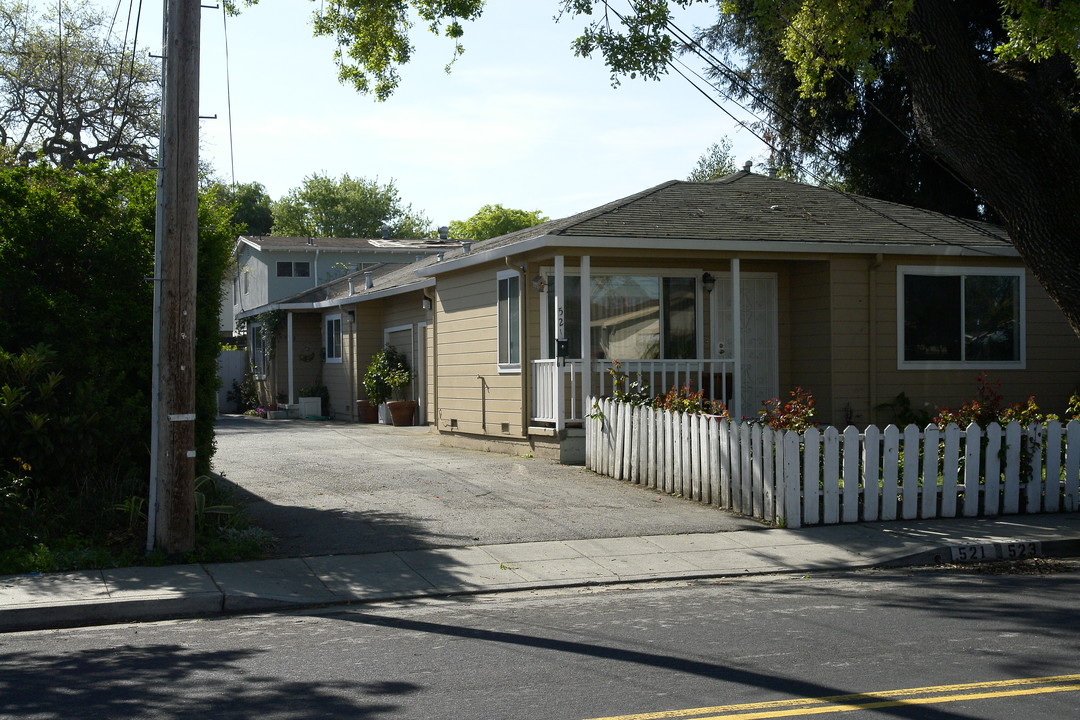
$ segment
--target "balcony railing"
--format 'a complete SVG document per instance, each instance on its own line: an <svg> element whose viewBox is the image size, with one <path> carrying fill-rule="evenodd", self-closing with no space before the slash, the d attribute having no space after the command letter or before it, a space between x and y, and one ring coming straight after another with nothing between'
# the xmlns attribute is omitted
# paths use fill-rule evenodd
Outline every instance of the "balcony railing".
<svg viewBox="0 0 1080 720"><path fill-rule="evenodd" d="M590 394L597 396L612 395L617 378L626 378L621 389L625 391L631 383L637 383L653 396L667 392L672 387L689 386L692 391L703 390L706 396L729 404L732 396L734 359L652 359L620 361L613 377L611 371L615 366L612 360L591 360ZM581 396L583 359L566 359L561 367L556 359L532 360L532 421L556 423L557 413L556 383L563 382L564 402L563 415L566 422L582 422L586 413Z"/></svg>

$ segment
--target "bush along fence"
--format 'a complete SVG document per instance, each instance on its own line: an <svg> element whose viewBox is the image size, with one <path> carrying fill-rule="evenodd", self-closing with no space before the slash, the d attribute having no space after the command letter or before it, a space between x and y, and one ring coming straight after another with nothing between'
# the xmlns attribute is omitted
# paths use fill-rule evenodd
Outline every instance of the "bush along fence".
<svg viewBox="0 0 1080 720"><path fill-rule="evenodd" d="M604 399L595 401L595 411L586 421L586 466L595 472L710 504L786 527L885 520L1074 511L1080 510L1080 422L1000 426L994 422L984 429L973 423L964 429L952 424L941 430L937 425L857 429L812 428L804 432L774 430L760 423L739 423L713 416L671 412Z"/></svg>

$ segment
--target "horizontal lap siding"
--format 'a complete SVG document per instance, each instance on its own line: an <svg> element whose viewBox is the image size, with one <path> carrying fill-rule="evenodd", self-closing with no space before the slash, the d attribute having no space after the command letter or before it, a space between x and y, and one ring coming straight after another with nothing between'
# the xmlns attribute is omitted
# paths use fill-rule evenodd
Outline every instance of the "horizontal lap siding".
<svg viewBox="0 0 1080 720"><path fill-rule="evenodd" d="M829 273L827 262L809 261L793 265L791 273L789 314L791 319L791 350L790 376L786 380L781 376L780 391L782 397L787 397L790 390L797 386L810 390L819 400L818 411L826 416L830 413L832 348L830 340Z"/></svg>
<svg viewBox="0 0 1080 720"><path fill-rule="evenodd" d="M867 422L870 415L869 367L871 351L869 304L869 257L833 258L830 269L831 273L832 395L830 401L831 411L826 417L823 412L821 420L834 423Z"/></svg>
<svg viewBox="0 0 1080 720"><path fill-rule="evenodd" d="M451 421L457 420L456 430L465 433L505 435L504 426L510 434L521 435L521 374L500 374L498 370L498 325L496 268L492 268L446 277L440 277L438 285L439 317L437 326L439 355L438 410L438 426L441 431L451 429Z"/></svg>

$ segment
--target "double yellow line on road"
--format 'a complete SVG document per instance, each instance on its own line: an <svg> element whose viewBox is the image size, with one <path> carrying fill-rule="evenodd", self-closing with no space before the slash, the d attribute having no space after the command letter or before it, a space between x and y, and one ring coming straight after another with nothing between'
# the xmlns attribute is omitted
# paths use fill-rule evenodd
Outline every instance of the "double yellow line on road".
<svg viewBox="0 0 1080 720"><path fill-rule="evenodd" d="M922 705L1074 691L1080 690L1080 674L933 686L842 695L707 707L595 718L590 720L663 720L673 718L683 718L695 720L764 720L770 718L795 717L912 705Z"/></svg>

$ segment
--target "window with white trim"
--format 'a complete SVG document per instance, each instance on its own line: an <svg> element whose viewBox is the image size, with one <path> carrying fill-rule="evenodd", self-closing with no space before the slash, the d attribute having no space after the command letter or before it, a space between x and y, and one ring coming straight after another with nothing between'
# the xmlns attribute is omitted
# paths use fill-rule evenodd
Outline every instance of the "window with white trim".
<svg viewBox="0 0 1080 720"><path fill-rule="evenodd" d="M591 335L592 355L593 359L684 359L698 357L698 313L697 280L693 275L661 274L612 270L595 272L591 277ZM564 324L570 357L581 358L581 337L580 276L565 274L564 279ZM547 357L555 357L555 337L554 276L548 275L546 280L547 298Z"/></svg>
<svg viewBox="0 0 1080 720"><path fill-rule="evenodd" d="M279 261L276 263L277 273L277 277L310 277L310 262L306 261Z"/></svg>
<svg viewBox="0 0 1080 720"><path fill-rule="evenodd" d="M1025 361L1024 292L1024 271L1020 268L955 268L899 267L898 274L898 363L899 368L1022 367Z"/></svg>
<svg viewBox="0 0 1080 720"><path fill-rule="evenodd" d="M342 335L341 314L335 314L326 316L325 325L325 362L330 363L342 363Z"/></svg>
<svg viewBox="0 0 1080 720"><path fill-rule="evenodd" d="M516 271L503 271L497 274L498 292L498 364L500 372L520 372L520 277Z"/></svg>

